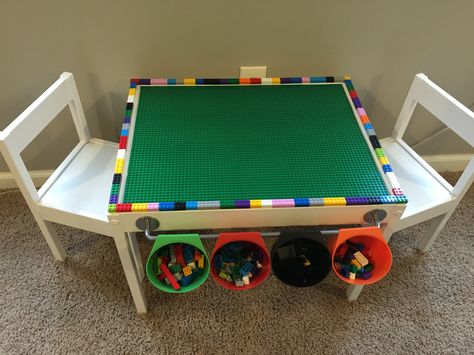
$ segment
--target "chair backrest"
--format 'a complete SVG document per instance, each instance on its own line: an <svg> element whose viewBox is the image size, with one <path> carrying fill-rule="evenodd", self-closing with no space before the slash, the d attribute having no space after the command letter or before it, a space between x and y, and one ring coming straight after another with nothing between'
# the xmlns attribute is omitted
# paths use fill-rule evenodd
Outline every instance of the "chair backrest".
<svg viewBox="0 0 474 355"><path fill-rule="evenodd" d="M25 198L31 202L38 201L40 197L29 174L20 154L47 126L68 105L79 137L79 142L66 159L65 162L73 158L84 144L90 139L90 134L76 87L73 75L70 73L64 72L56 82L52 85L7 127L2 131L0 131L0 150L16 181ZM48 180L46 184L51 185L67 164L63 163Z"/></svg>
<svg viewBox="0 0 474 355"><path fill-rule="evenodd" d="M421 105L465 141L474 147L474 113L467 108L457 100L433 82L425 75L420 73L416 75L403 105L393 131L392 138L398 141L403 141L403 137L417 104ZM474 180L474 157L469 162L455 186L451 190L451 194L459 198L461 198Z"/></svg>

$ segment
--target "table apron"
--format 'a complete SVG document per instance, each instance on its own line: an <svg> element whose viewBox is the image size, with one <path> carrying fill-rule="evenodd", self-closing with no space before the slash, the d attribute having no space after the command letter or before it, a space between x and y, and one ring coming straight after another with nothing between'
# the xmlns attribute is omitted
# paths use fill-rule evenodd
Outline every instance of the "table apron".
<svg viewBox="0 0 474 355"><path fill-rule="evenodd" d="M108 215L109 221L113 224L118 225L123 232L134 232L139 231L135 224L137 219L147 216L157 219L160 223L159 231L232 228L278 227L291 226L343 225L348 224L364 224L364 215L368 212L378 208L387 211L387 216L382 223L392 225L399 220L406 206L402 204L385 204L380 205L334 206L322 206L291 208L269 208L201 210L165 211L118 213Z"/></svg>

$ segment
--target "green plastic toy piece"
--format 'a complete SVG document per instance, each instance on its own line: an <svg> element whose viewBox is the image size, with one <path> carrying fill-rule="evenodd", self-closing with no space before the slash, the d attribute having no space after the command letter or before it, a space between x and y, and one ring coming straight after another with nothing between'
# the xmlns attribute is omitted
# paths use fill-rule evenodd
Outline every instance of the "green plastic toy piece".
<svg viewBox="0 0 474 355"><path fill-rule="evenodd" d="M134 203L194 201L221 201L220 208L234 208L234 200L339 197L389 195L368 143L341 83L320 85L205 86L142 86L139 91L139 101L133 135L133 145L128 162L128 169L123 203Z"/></svg>

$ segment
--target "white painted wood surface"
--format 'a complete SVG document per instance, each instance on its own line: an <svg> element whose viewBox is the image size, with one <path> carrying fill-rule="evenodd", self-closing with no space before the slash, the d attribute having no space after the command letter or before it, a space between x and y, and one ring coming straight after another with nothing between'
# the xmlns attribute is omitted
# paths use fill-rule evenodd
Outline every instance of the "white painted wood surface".
<svg viewBox="0 0 474 355"><path fill-rule="evenodd" d="M55 258L60 261L64 260L66 254L51 222L59 223L113 237L115 241L121 262L138 312L142 313L146 312L146 303L141 286L141 278L143 278L143 269L140 258L131 254L137 251L136 245L130 245L129 239L136 236L128 236L123 232L119 232L108 222L107 213L108 202L114 171L117 148L117 144L97 139L91 138L72 73L63 73L57 81L49 88L9 125L0 134L0 149L14 178L41 230ZM69 107L80 141L37 192L35 186L20 154L67 105Z"/></svg>
<svg viewBox="0 0 474 355"><path fill-rule="evenodd" d="M399 230L424 221L434 218L418 248L425 253L433 243L444 225L467 190L474 180L474 158L470 159L461 177L453 187L412 149L402 140L416 106L421 105L468 143L474 147L474 113L430 80L423 74L417 74L414 79L402 108L391 137L380 141L393 167L401 186L409 200L407 208L395 230Z"/></svg>

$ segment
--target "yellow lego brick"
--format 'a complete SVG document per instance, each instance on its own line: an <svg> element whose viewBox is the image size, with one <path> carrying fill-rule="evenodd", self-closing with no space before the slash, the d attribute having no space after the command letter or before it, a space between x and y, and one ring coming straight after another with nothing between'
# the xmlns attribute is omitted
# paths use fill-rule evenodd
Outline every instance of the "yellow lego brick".
<svg viewBox="0 0 474 355"><path fill-rule="evenodd" d="M193 78L185 78L184 81L184 85L195 85L195 79Z"/></svg>
<svg viewBox="0 0 474 355"><path fill-rule="evenodd" d="M262 207L262 203L261 200L250 200L250 208L260 208Z"/></svg>
<svg viewBox="0 0 474 355"><path fill-rule="evenodd" d="M280 84L280 78L272 78L272 83L275 84Z"/></svg>
<svg viewBox="0 0 474 355"><path fill-rule="evenodd" d="M344 78L344 80L351 80L351 77L349 75L345 75Z"/></svg>
<svg viewBox="0 0 474 355"><path fill-rule="evenodd" d="M147 211L147 203L133 203L132 206L132 212L145 211Z"/></svg>
<svg viewBox="0 0 474 355"><path fill-rule="evenodd" d="M125 159L123 158L117 158L116 161L116 165L114 166L120 166L118 165L122 166L124 165Z"/></svg>
<svg viewBox="0 0 474 355"><path fill-rule="evenodd" d="M385 157L379 157L379 160L382 165L389 164L389 162L387 158Z"/></svg>
<svg viewBox="0 0 474 355"><path fill-rule="evenodd" d="M123 165L119 166L116 166L114 172L116 174L121 174L123 171L123 167L124 169Z"/></svg>
<svg viewBox="0 0 474 355"><path fill-rule="evenodd" d="M342 205L346 205L346 201L344 197L337 197L335 198L323 198L324 205L329 206L335 206Z"/></svg>
<svg viewBox="0 0 474 355"><path fill-rule="evenodd" d="M192 270L190 266L187 266L182 269L184 276L187 276L191 274L192 272Z"/></svg>
<svg viewBox="0 0 474 355"><path fill-rule="evenodd" d="M362 266L360 262L359 264L359 261L355 259L354 258L351 262L352 265L356 266L357 269L360 269Z"/></svg>
<svg viewBox="0 0 474 355"><path fill-rule="evenodd" d="M198 268L203 269L204 269L204 255L201 255L201 256L198 261Z"/></svg>
<svg viewBox="0 0 474 355"><path fill-rule="evenodd" d="M358 251L359 252L354 253L354 256L358 262L359 262L361 266L367 266L365 265L369 264L368 260L362 253Z"/></svg>
<svg viewBox="0 0 474 355"><path fill-rule="evenodd" d="M136 88L130 88L129 91L129 96L137 94L136 93Z"/></svg>

